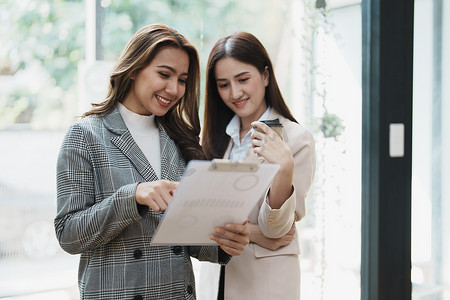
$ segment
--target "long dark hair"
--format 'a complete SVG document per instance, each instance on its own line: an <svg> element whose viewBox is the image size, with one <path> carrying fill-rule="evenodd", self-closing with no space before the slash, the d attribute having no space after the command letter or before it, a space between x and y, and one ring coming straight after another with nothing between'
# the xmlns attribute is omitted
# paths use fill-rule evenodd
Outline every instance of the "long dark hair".
<svg viewBox="0 0 450 300"><path fill-rule="evenodd" d="M238 32L218 40L212 49L208 59L207 66L204 117L202 139L202 145L207 159L223 157L227 147L229 139L225 131L227 125L235 113L226 106L220 97L217 87L215 75L215 70L217 62L223 58L230 57L244 63L254 65L262 75L266 68L269 70L269 82L265 90L265 96L266 104L274 109L286 118L294 122L297 122L291 113L283 98L275 77L272 64L269 55L259 40L252 34L245 32Z"/></svg>
<svg viewBox="0 0 450 300"><path fill-rule="evenodd" d="M148 65L160 50L166 47L174 47L186 51L189 57L188 79L184 96L163 116L155 117L158 123L162 125L170 137L174 140L186 162L192 159L204 159L204 155L199 143L200 125L198 113L199 106L200 76L198 52L194 46L183 36L175 30L165 25L159 24L151 24L140 29L134 34L122 52L118 62L111 75L106 99L101 103L93 105L93 109L85 113L83 117L91 115L103 116L108 114L116 107L118 102L122 102L128 94L132 86L132 77Z"/></svg>

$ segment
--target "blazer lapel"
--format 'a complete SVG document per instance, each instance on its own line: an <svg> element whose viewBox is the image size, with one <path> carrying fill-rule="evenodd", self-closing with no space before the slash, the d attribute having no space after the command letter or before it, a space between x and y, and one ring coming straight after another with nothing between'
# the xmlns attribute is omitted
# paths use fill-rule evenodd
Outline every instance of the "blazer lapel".
<svg viewBox="0 0 450 300"><path fill-rule="evenodd" d="M181 157L177 147L175 143L169 136L162 126L158 123L160 134L161 161L161 179L165 179L175 181L179 181L181 177L184 172L186 166L184 161Z"/></svg>
<svg viewBox="0 0 450 300"><path fill-rule="evenodd" d="M106 127L116 135L111 138L111 142L126 156L135 167L138 172L142 175L145 181L153 181L158 180L158 177L140 148L139 147L134 140L131 134L125 124L117 108L113 112L104 118L104 123Z"/></svg>

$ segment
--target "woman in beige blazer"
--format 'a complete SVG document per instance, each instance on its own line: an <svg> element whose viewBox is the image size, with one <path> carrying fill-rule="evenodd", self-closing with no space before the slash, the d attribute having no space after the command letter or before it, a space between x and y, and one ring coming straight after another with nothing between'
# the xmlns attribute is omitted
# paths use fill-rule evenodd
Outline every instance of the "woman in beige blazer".
<svg viewBox="0 0 450 300"><path fill-rule="evenodd" d="M221 289L218 299L300 299L300 283L299 246L295 223L305 216L305 198L313 180L315 169L315 146L313 136L295 120L284 101L274 75L272 64L266 50L256 37L248 33L240 32L221 39L215 44L208 58L205 101L205 110L202 139L202 145L208 159L224 157L233 160L249 160L279 164L280 168L270 187L249 216L249 222L252 230L249 246L245 248L241 256L233 258L221 274ZM278 119L282 125L281 136L261 121Z"/></svg>

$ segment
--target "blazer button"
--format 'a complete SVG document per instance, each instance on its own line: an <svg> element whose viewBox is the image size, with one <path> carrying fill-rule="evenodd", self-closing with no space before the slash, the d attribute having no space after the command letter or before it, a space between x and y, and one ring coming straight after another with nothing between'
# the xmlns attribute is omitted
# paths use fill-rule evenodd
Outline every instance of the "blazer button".
<svg viewBox="0 0 450 300"><path fill-rule="evenodd" d="M134 251L133 255L135 259L140 259L142 256L142 251L138 249Z"/></svg>
<svg viewBox="0 0 450 300"><path fill-rule="evenodd" d="M144 298L140 295L137 295L132 299L137 300L141 300Z"/></svg>
<svg viewBox="0 0 450 300"><path fill-rule="evenodd" d="M173 248L173 252L177 255L180 255L182 252L182 247L180 246L176 246Z"/></svg>
<svg viewBox="0 0 450 300"><path fill-rule="evenodd" d="M188 294L192 294L193 293L193 289L192 285L188 285L190 286L187 286L187 292Z"/></svg>

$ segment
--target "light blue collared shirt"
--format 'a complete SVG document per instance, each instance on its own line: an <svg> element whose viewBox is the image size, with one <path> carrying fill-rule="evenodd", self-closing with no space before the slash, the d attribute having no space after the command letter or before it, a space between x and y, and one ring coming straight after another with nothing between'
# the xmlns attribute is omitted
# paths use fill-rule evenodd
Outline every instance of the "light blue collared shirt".
<svg viewBox="0 0 450 300"><path fill-rule="evenodd" d="M235 114L230 121L226 128L226 132L231 138L233 142L232 148L229 155L229 159L233 161L240 161L244 160L247 155L248 151L252 148L252 144L251 135L255 129L251 128L249 131L242 139L240 142L240 118ZM264 120L268 118L271 108L272 107L268 107L261 117L257 120Z"/></svg>

